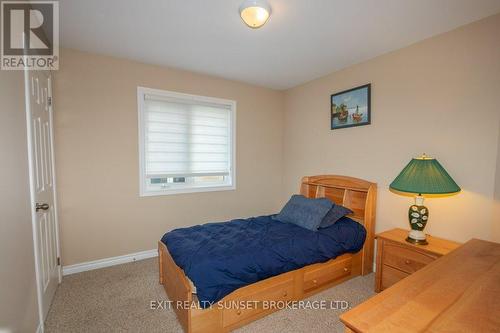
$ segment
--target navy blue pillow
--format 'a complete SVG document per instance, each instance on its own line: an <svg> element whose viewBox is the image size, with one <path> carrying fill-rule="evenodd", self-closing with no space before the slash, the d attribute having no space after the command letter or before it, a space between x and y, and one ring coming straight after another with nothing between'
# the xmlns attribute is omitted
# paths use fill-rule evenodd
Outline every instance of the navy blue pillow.
<svg viewBox="0 0 500 333"><path fill-rule="evenodd" d="M326 228L332 225L340 219L345 216L353 213L351 210L341 205L334 204L333 206L326 215L323 219L319 226L319 228Z"/></svg>
<svg viewBox="0 0 500 333"><path fill-rule="evenodd" d="M281 211L275 218L276 219L282 222L288 222L316 232L323 219L332 207L333 205L332 201L326 198L313 199L305 197L301 195L293 195Z"/></svg>

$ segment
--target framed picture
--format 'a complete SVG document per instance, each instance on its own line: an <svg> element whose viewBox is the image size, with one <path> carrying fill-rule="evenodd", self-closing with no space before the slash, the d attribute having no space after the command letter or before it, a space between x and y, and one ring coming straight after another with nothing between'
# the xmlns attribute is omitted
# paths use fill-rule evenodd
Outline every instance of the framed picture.
<svg viewBox="0 0 500 333"><path fill-rule="evenodd" d="M342 128L367 125L371 123L371 84L367 84L362 86L357 87L331 95L331 129L338 129Z"/></svg>

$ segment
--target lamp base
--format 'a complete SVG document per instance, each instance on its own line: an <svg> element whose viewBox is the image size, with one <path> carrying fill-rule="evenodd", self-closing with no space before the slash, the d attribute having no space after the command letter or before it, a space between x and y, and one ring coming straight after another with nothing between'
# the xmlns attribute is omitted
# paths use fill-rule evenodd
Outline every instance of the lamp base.
<svg viewBox="0 0 500 333"><path fill-rule="evenodd" d="M424 232L420 230L410 230L410 231L407 238L406 239L407 242L414 244L423 245L427 245L428 243L426 240L426 236Z"/></svg>
<svg viewBox="0 0 500 333"><path fill-rule="evenodd" d="M407 242L417 245L427 245L428 243L425 239L423 240L415 239L409 237L409 235L406 239Z"/></svg>
<svg viewBox="0 0 500 333"><path fill-rule="evenodd" d="M425 233L423 231L427 223L428 218L429 214L427 207L423 206L424 197L420 195L415 197L415 204L410 207L408 215L409 217L409 222L411 229L406 240L408 242L414 244L424 245L428 244Z"/></svg>

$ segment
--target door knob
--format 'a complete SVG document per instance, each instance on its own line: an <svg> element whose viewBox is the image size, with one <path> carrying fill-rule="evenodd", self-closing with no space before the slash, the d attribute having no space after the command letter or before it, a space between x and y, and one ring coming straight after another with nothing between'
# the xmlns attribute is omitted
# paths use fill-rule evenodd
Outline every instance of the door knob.
<svg viewBox="0 0 500 333"><path fill-rule="evenodd" d="M36 211L38 212L40 210L48 210L49 208L49 204L45 203L41 204L43 203L36 203Z"/></svg>

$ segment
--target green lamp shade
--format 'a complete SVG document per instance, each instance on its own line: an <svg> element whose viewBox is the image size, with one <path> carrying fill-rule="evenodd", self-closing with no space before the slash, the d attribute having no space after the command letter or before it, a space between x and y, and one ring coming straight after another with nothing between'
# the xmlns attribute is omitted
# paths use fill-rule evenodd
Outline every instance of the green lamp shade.
<svg viewBox="0 0 500 333"><path fill-rule="evenodd" d="M413 158L390 185L390 189L401 192L415 193L420 194L449 194L459 192L461 189L436 159L430 158L424 156L420 158Z"/></svg>

